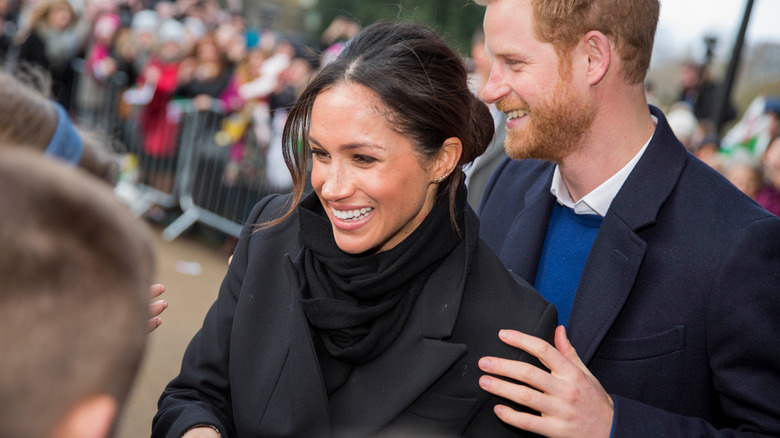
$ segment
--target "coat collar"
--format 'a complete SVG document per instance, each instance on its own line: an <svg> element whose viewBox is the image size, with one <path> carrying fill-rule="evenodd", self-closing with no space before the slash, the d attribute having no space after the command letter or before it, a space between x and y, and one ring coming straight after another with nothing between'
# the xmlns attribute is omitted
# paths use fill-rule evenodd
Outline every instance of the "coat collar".
<svg viewBox="0 0 780 438"><path fill-rule="evenodd" d="M590 251L575 297L567 330L572 344L578 351L583 362L587 364L592 358L618 316L632 290L646 252L647 243L637 233L655 224L660 210L675 188L686 161L686 151L673 134L662 112L651 106L651 113L658 118L656 131L648 148L629 176L613 201Z"/></svg>
<svg viewBox="0 0 780 438"><path fill-rule="evenodd" d="M508 269L532 284L534 283L539 261L544 243L549 220L555 200L549 190L555 166L547 163L547 168L526 193L524 200L525 205L512 220L506 239L499 254L500 258L504 262Z"/></svg>

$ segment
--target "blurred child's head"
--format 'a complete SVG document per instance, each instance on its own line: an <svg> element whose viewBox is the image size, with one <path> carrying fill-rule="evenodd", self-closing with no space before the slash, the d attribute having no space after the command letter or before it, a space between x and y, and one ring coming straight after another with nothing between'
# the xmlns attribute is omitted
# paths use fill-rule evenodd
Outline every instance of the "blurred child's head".
<svg viewBox="0 0 780 438"><path fill-rule="evenodd" d="M724 166L724 174L729 181L733 184L741 191L748 196L755 199L763 184L763 174L761 164L752 158L745 156L732 157L732 159Z"/></svg>
<svg viewBox="0 0 780 438"><path fill-rule="evenodd" d="M28 147L0 144L0 205L14 207L0 209L0 279L0 349L4 355L0 370L0 420L4 436L41 438L60 437L108 436L119 412L127 397L141 360L146 341L148 285L152 282L154 259L153 245L147 230L117 201L109 187L98 182L80 170L43 156Z"/></svg>

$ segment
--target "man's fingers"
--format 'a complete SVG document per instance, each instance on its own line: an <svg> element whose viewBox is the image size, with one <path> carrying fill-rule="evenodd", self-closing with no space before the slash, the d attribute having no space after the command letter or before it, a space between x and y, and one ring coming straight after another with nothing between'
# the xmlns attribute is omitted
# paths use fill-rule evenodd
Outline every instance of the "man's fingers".
<svg viewBox="0 0 780 438"><path fill-rule="evenodd" d="M586 365L582 361L568 339L566 331L564 326L558 326L555 331L554 340L556 349L568 360L587 375L591 375L591 374Z"/></svg>
<svg viewBox="0 0 780 438"><path fill-rule="evenodd" d="M524 362L493 357L482 357L478 363L481 370L487 373L509 378L529 385L541 391L548 392L552 390L555 384L551 375L547 372L534 365Z"/></svg>
<svg viewBox="0 0 780 438"><path fill-rule="evenodd" d="M480 387L491 394L510 400L536 411L547 414L552 412L555 408L550 398L543 393L533 388L515 383L505 381L496 377L488 376L482 376L479 381Z"/></svg>
<svg viewBox="0 0 780 438"><path fill-rule="evenodd" d="M496 405L493 412L505 423L518 428L545 436L552 436L554 432L549 422L537 415L516 411L504 405Z"/></svg>
<svg viewBox="0 0 780 438"><path fill-rule="evenodd" d="M507 344L523 350L537 358L541 363L555 374L565 372L567 366L571 366L571 363L554 347L542 339L513 330L501 330L498 337Z"/></svg>

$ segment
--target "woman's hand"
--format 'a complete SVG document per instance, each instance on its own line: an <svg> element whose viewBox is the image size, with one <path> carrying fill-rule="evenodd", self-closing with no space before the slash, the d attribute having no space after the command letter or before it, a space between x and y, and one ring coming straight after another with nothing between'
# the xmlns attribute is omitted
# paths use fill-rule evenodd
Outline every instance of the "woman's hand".
<svg viewBox="0 0 780 438"><path fill-rule="evenodd" d="M215 430L209 427L197 427L190 430L181 437L183 438L221 438L220 434Z"/></svg>
<svg viewBox="0 0 780 438"><path fill-rule="evenodd" d="M169 306L165 300L158 300L151 304L150 305L150 318L148 322L148 332L150 333L162 324L162 320L158 316ZM155 284L150 287L150 299L154 299L160 295L166 290L163 284Z"/></svg>

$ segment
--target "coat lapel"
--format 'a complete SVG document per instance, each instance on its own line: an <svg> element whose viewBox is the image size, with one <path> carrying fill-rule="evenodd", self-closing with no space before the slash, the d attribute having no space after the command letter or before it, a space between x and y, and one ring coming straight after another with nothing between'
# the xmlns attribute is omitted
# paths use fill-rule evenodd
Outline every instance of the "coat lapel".
<svg viewBox="0 0 780 438"><path fill-rule="evenodd" d="M281 308L288 309L279 325L285 327L288 341L286 354L282 355L277 351L264 349L254 350L265 352L261 356L274 361L276 365L257 374L266 387L258 387L257 398L264 400L265 404L258 432L264 436L309 436L314 437L330 435L330 424L327 397L308 325L300 305L300 286L294 264L286 254L285 265L287 276L290 280L290 292L285 295L290 302L283 305L270 307L278 313ZM274 336L267 334L258 337L265 339Z"/></svg>
<svg viewBox="0 0 780 438"><path fill-rule="evenodd" d="M581 277L574 300L567 330L571 342L585 364L589 363L618 316L629 296L645 255L647 245L638 232L654 225L659 211L674 189L685 164L686 156L685 149L674 136L661 112L651 106L651 113L658 118L657 128L649 146L613 201L593 245Z"/></svg>
<svg viewBox="0 0 780 438"><path fill-rule="evenodd" d="M450 337L455 325L469 269L469 262L478 242L478 225L476 217L467 206L464 240L456 248L429 277L406 325L394 343L381 355L370 363L355 368L349 380L331 396L331 417L335 431L345 431L348 424L350 435L365 436L373 435L396 418L468 351L466 345L442 341L441 339Z"/></svg>
<svg viewBox="0 0 780 438"><path fill-rule="evenodd" d="M525 206L513 220L500 253L500 259L504 261L508 269L532 284L534 283L539 261L543 247L550 217L555 198L549 191L554 169L552 164L529 190L525 198Z"/></svg>
<svg viewBox="0 0 780 438"><path fill-rule="evenodd" d="M575 295L567 328L567 332L570 340L583 362L587 364L606 335L627 299L644 257L646 247L645 242L636 235L633 230L614 215L607 214L601 228L610 232L598 233L589 255Z"/></svg>

